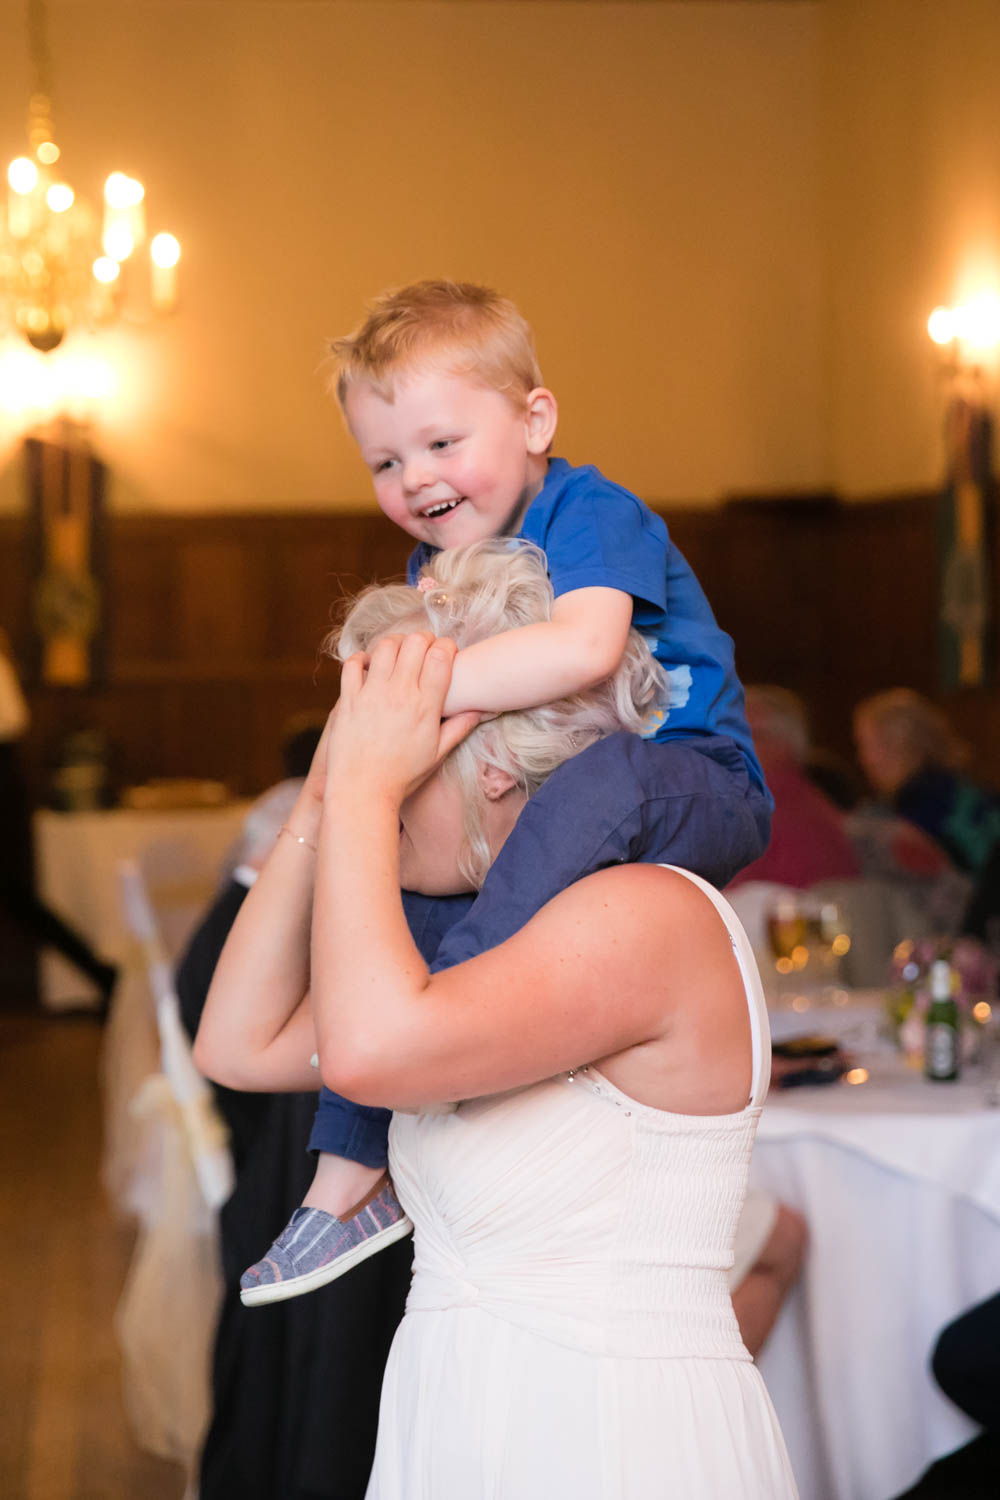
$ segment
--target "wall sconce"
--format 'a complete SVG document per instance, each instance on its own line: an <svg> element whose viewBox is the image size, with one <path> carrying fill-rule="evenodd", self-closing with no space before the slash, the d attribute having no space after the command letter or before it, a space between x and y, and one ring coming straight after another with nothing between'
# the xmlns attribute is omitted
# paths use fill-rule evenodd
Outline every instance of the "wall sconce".
<svg viewBox="0 0 1000 1500"><path fill-rule="evenodd" d="M927 320L927 334L936 345L949 351L956 369L977 368L1000 344L1000 297L986 293L954 307L937 306Z"/></svg>
<svg viewBox="0 0 1000 1500"><path fill-rule="evenodd" d="M944 428L947 474L941 507L939 650L942 685L948 688L984 687L996 667L991 658L993 616L990 544L996 493L992 456L994 423L987 366L995 377L1000 334L1000 297L986 292L955 307L936 306L927 321L928 336L943 353L942 372L948 379Z"/></svg>

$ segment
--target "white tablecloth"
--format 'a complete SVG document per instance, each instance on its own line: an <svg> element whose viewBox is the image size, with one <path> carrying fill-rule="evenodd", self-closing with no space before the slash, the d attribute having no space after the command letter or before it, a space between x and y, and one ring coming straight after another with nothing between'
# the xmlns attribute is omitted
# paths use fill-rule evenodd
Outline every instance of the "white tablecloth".
<svg viewBox="0 0 1000 1500"><path fill-rule="evenodd" d="M937 1333L955 1316L1000 1287L1000 1110L986 1108L983 1083L931 1084L885 1053L864 1057L871 1076L865 1084L771 1093L762 1116L750 1179L754 1187L772 1192L805 1214L812 1238L804 1278L783 1310L759 1362L783 1427L803 1500L888 1500L907 1487L930 1461L964 1442L974 1429L938 1390L929 1372L929 1358Z"/></svg>
<svg viewBox="0 0 1000 1500"><path fill-rule="evenodd" d="M220 862L240 833L249 802L235 802L219 808L176 811L136 811L127 809L71 814L42 811L36 815L34 829L40 892L44 900L87 939L99 954L108 961L122 963L128 957L128 938L121 921L117 873L118 861L133 857L142 865L169 956L176 958L218 883ZM43 954L41 977L43 1003L55 1009L82 1002L97 996L89 982L56 953Z"/></svg>

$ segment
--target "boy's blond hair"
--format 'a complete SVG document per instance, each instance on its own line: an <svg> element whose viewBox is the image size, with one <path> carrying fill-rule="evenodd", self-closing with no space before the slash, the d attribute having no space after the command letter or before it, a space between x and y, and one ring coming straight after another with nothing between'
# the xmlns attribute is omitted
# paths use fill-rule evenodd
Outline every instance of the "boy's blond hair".
<svg viewBox="0 0 1000 1500"><path fill-rule="evenodd" d="M383 399L392 401L395 379L401 374L426 365L443 363L450 373L468 376L501 393L519 406L542 381L530 326L513 303L485 285L444 280L424 280L379 296L371 305L364 323L352 335L330 341L329 350L334 368L331 384L342 407L351 386L362 380L373 386Z"/></svg>

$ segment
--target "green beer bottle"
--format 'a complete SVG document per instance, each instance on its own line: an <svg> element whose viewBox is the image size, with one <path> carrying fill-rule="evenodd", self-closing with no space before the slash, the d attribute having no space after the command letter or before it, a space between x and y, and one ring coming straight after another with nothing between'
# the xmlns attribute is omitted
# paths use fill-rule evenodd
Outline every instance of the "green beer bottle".
<svg viewBox="0 0 1000 1500"><path fill-rule="evenodd" d="M957 1005L952 995L952 976L951 967L947 960L937 960L932 964L930 972L931 1000L925 1024L925 1075L931 1081L955 1081L959 1074L959 1017Z"/></svg>

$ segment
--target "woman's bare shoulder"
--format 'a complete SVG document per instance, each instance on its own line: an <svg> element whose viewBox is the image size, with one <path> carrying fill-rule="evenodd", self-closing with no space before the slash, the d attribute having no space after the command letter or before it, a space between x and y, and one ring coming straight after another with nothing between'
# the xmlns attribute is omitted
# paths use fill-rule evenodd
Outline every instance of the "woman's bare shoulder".
<svg viewBox="0 0 1000 1500"><path fill-rule="evenodd" d="M583 909L592 904L612 902L617 905L651 908L662 914L704 912L709 915L715 912L715 906L694 881L675 867L649 863L620 863L588 875L566 888L561 897Z"/></svg>
<svg viewBox="0 0 1000 1500"><path fill-rule="evenodd" d="M612 866L580 879L557 896L541 913L543 927L553 924L568 931L575 929L601 941L606 938L649 954L661 947L690 949L692 941L716 943L726 950L730 947L725 924L710 898L679 870L655 864L635 863ZM524 930L527 934L540 919L536 917Z"/></svg>

